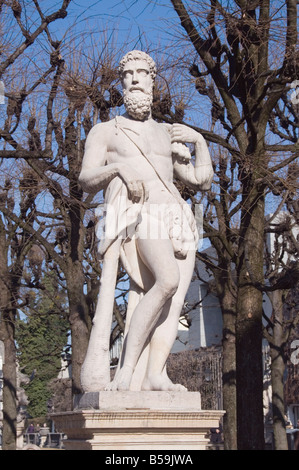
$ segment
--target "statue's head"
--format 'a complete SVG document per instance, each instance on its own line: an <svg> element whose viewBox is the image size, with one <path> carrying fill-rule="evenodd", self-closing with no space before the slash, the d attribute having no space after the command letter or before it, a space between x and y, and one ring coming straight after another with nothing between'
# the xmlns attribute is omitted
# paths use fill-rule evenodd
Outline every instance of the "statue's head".
<svg viewBox="0 0 299 470"><path fill-rule="evenodd" d="M142 51L134 50L125 55L120 62L119 68L119 72L122 82L124 97L124 104L129 115L135 119L142 120L148 118L151 114L151 109L153 98L153 86L156 75L156 65L152 58L147 54Z"/></svg>
<svg viewBox="0 0 299 470"><path fill-rule="evenodd" d="M130 61L143 61L147 63L149 68L149 69L153 82L155 78L157 73L156 65L153 59L146 53L142 51L138 50L134 50L129 52L121 59L121 60L119 64L119 68L118 70L121 78L122 78L125 65Z"/></svg>

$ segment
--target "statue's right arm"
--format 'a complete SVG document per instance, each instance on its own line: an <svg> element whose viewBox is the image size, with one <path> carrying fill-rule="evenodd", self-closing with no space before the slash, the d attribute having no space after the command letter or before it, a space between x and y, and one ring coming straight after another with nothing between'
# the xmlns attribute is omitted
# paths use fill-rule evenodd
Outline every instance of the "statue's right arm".
<svg viewBox="0 0 299 470"><path fill-rule="evenodd" d="M114 127L111 121L106 123L100 123L93 127L87 137L79 180L80 184L84 191L91 193L95 193L103 189L116 177L120 177L128 189L128 197L134 202L139 202L142 198L146 198L146 189L137 171L133 168L122 162L109 163L108 158L108 152L109 140L114 138L113 131Z"/></svg>
<svg viewBox="0 0 299 470"><path fill-rule="evenodd" d="M120 174L120 165L116 163L111 164L107 164L107 151L109 135L109 126L106 124L98 124L92 128L87 137L85 147L81 171L79 177L79 181L84 191L91 193L97 192L104 188L112 179Z"/></svg>

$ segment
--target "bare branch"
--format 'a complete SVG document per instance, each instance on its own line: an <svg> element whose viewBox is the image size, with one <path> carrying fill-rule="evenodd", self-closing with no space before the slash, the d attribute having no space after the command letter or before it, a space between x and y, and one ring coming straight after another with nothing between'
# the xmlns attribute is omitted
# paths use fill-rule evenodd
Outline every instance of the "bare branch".
<svg viewBox="0 0 299 470"><path fill-rule="evenodd" d="M44 17L40 25L33 33L29 35L23 43L17 48L15 50L5 61L0 64L0 78L6 69L15 62L18 57L23 54L26 49L31 46L38 37L40 35L47 29L48 25L58 19L66 18L67 14L67 9L71 1L72 0L63 0L61 8L47 17Z"/></svg>

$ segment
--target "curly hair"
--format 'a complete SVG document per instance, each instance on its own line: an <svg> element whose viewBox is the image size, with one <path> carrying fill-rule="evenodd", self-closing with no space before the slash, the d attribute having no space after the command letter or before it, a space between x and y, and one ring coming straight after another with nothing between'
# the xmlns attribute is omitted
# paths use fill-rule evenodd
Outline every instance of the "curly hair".
<svg viewBox="0 0 299 470"><path fill-rule="evenodd" d="M147 62L149 66L152 79L154 80L157 74L157 72L156 65L154 61L149 55L142 51L136 50L134 50L129 52L121 59L118 70L121 77L122 76L123 70L126 63L131 60L143 60Z"/></svg>

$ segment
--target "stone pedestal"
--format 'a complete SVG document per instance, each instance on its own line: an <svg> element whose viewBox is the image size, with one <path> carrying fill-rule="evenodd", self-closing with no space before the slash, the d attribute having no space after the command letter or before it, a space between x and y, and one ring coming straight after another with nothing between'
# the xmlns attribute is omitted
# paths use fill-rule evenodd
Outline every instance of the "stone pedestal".
<svg viewBox="0 0 299 470"><path fill-rule="evenodd" d="M210 428L219 427L219 420L224 415L223 411L211 411L201 410L200 394L196 392L110 392L87 393L76 398L73 412L56 413L51 416L55 423L57 430L66 434L65 449L71 450L205 450L209 441L208 433Z"/></svg>
<svg viewBox="0 0 299 470"><path fill-rule="evenodd" d="M21 420L23 421L17 423L16 432L16 447L18 450L22 450L24 445L24 436L23 438L25 427L25 421Z"/></svg>

